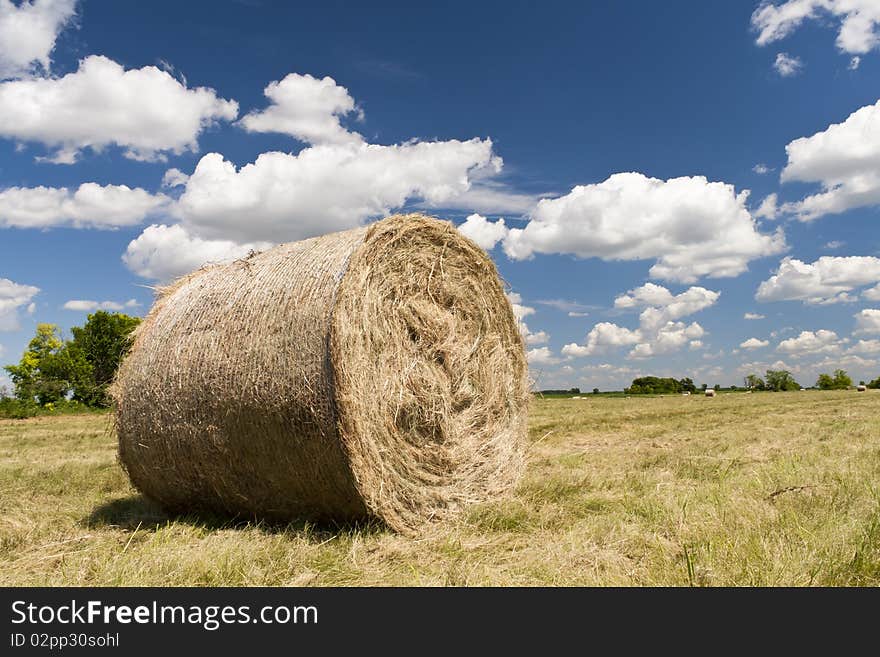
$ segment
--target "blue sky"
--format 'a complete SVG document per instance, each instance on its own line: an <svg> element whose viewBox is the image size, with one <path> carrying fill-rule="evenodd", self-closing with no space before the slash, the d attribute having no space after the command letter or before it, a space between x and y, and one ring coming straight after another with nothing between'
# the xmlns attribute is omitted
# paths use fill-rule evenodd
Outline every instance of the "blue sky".
<svg viewBox="0 0 880 657"><path fill-rule="evenodd" d="M791 0L787 2L473 3L315 3L311 6L254 1L198 3L41 0L0 2L0 362L16 361L38 322L53 322L68 330L99 305L141 315L149 309L153 286L208 261L367 222L399 209L421 209L452 220L490 252L511 289L538 387L620 388L640 374L691 376L699 383L730 385L770 367L785 367L805 386L839 365L861 380L880 376L880 244L876 223L880 198L880 4L875 0Z"/></svg>

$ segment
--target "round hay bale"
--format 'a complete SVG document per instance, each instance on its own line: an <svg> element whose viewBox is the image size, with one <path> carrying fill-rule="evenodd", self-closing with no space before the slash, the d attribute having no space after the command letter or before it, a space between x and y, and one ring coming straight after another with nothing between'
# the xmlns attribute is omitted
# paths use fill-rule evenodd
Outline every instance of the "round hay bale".
<svg viewBox="0 0 880 657"><path fill-rule="evenodd" d="M860 384L860 385L857 386L857 391L860 392L865 392L867 389L865 385Z"/></svg>
<svg viewBox="0 0 880 657"><path fill-rule="evenodd" d="M716 390L711 388L707 388L705 392L705 396L708 397L715 397L716 395Z"/></svg>
<svg viewBox="0 0 880 657"><path fill-rule="evenodd" d="M403 532L432 519L446 517L468 504L490 500L511 490L523 470L529 392L523 342L494 264L481 249L448 223L418 215L397 215L364 227L284 245L229 264L204 267L165 288L138 330L113 386L120 459L136 488L172 512L203 510L253 517L346 521L375 518Z"/></svg>

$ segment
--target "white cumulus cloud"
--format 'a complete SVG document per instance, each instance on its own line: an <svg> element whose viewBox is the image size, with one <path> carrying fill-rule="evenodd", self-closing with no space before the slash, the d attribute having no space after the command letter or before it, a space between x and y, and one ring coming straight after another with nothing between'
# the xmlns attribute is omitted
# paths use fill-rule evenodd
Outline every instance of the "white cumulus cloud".
<svg viewBox="0 0 880 657"><path fill-rule="evenodd" d="M779 216L780 209L778 205L778 197L776 193L769 193L762 201L754 213L755 217L773 220Z"/></svg>
<svg viewBox="0 0 880 657"><path fill-rule="evenodd" d="M273 245L266 243L238 243L227 240L209 240L191 235L180 225L154 225L150 226L137 238L131 242L122 258L127 267L135 273L145 278L161 281L169 281L207 263L221 263L246 256L250 251L261 251Z"/></svg>
<svg viewBox="0 0 880 657"><path fill-rule="evenodd" d="M800 72L803 67L803 63L800 58L780 52L777 55L773 65L778 74L783 77L790 77Z"/></svg>
<svg viewBox="0 0 880 657"><path fill-rule="evenodd" d="M463 224L458 227L459 232L475 242L482 248L487 251L492 249L506 236L508 231L503 218L493 222L478 214L475 213L468 216Z"/></svg>
<svg viewBox="0 0 880 657"><path fill-rule="evenodd" d="M823 256L811 264L790 257L784 258L775 274L759 285L755 298L759 301L764 302L799 300L809 304L827 304L855 301L855 297L850 293L857 288L880 281L880 258L869 256L851 256L845 257Z"/></svg>
<svg viewBox="0 0 880 657"><path fill-rule="evenodd" d="M669 321L654 332L648 332L640 329L640 337L647 341L638 343L627 356L632 359L640 359L647 358L662 354L678 351L690 342L696 341L706 334L701 325L696 322L689 324L682 322L673 322Z"/></svg>
<svg viewBox="0 0 880 657"><path fill-rule="evenodd" d="M853 334L880 334L880 310L876 309L864 309L854 315L856 322L856 326Z"/></svg>
<svg viewBox="0 0 880 657"><path fill-rule="evenodd" d="M17 4L7 0L0 0L0 79L19 77L31 74L37 66L48 72L51 64L50 55L54 48L58 33L69 23L75 12L76 0L25 0Z"/></svg>
<svg viewBox="0 0 880 657"><path fill-rule="evenodd" d="M810 331L802 331L798 336L781 341L777 347L777 351L796 357L810 356L819 354L836 353L841 350L842 341L834 331L823 329L814 332Z"/></svg>
<svg viewBox="0 0 880 657"><path fill-rule="evenodd" d="M764 45L778 41L788 36L806 21L821 19L825 16L832 16L839 24L836 45L840 51L849 54L864 54L878 47L880 40L878 29L880 25L880 4L875 0L787 0L779 4L774 4L764 1L752 14L751 21L753 29L759 33L756 40L758 45Z"/></svg>
<svg viewBox="0 0 880 657"><path fill-rule="evenodd" d="M414 142L390 146L363 144L309 146L296 154L269 152L259 155L255 162L239 168L216 152L203 156L188 179L172 173L171 180L186 187L174 207L174 214L182 222L176 226L152 227L130 245L124 261L137 273L150 278L183 273L205 262L240 257L256 245L263 249L283 241L297 240L358 226L369 219L387 214L414 199L428 199L438 202L467 190L476 169L501 167L500 160L493 154L491 140L473 139L468 141ZM182 247L170 238L172 234L192 248Z"/></svg>
<svg viewBox="0 0 880 657"><path fill-rule="evenodd" d="M537 253L555 253L572 254L583 258L596 257L609 261L649 259L657 260L650 271L651 277L691 283L701 276L732 277L746 271L749 260L781 252L786 247L781 230L769 235L760 233L745 204L747 192L736 193L732 185L709 181L704 177L685 177L663 180L647 177L639 173L618 173L601 183L575 187L568 195L539 201L526 227L510 229L504 241L505 252L513 259L526 259Z"/></svg>
<svg viewBox="0 0 880 657"><path fill-rule="evenodd" d="M83 312L93 312L97 310L102 310L119 311L139 307L141 304L134 299L130 299L123 303L111 301L75 300L70 300L64 303L63 308L67 310Z"/></svg>
<svg viewBox="0 0 880 657"><path fill-rule="evenodd" d="M135 225L167 208L170 201L164 194L152 194L140 188L131 188L125 185L100 185L96 183L83 183L74 191L67 188L37 187L30 188L13 187L0 191L0 227L33 228L46 228L56 226L103 228Z"/></svg>
<svg viewBox="0 0 880 657"><path fill-rule="evenodd" d="M0 331L15 331L19 329L18 308L30 305L33 297L40 292L40 288L30 285L19 284L5 278L0 278Z"/></svg>
<svg viewBox="0 0 880 657"><path fill-rule="evenodd" d="M861 295L864 299L872 301L880 301L880 283L871 288L864 290Z"/></svg>
<svg viewBox="0 0 880 657"><path fill-rule="evenodd" d="M876 375L876 371L878 364L877 359L867 359L851 353L828 357L814 364L814 368L816 372L823 371L827 372L839 368L843 368L847 370L852 378L857 382L861 377L865 380L873 379Z"/></svg>
<svg viewBox="0 0 880 657"><path fill-rule="evenodd" d="M341 124L339 119L353 113L358 114L355 102L345 87L339 86L333 78L327 77L319 79L307 74L303 75L292 73L281 80L272 82L265 88L264 93L271 103L267 109L247 113L239 122L246 131L253 132L268 132L288 134L309 144L329 143L334 144L363 143L363 138L359 133L347 131Z"/></svg>
<svg viewBox="0 0 880 657"><path fill-rule="evenodd" d="M607 322L600 322L595 325L588 334L584 345L572 343L566 345L561 349L564 355L575 357L591 355L604 352L607 348L633 345L641 341L642 337L640 331L631 329Z"/></svg>
<svg viewBox="0 0 880 657"><path fill-rule="evenodd" d="M532 345L543 344L547 343L549 340L549 335L544 331L539 331L535 333L529 333L526 337L525 335L526 344L532 346Z"/></svg>
<svg viewBox="0 0 880 657"><path fill-rule="evenodd" d="M532 332L524 320L524 318L535 313L535 308L523 304L521 295L515 292L508 292L507 297L511 304L514 316L516 320L519 330L527 345L543 344L549 341L549 335L544 331Z"/></svg>
<svg viewBox="0 0 880 657"><path fill-rule="evenodd" d="M290 135L312 146L325 145L337 146L366 144L363 136L344 127L340 121L346 116L362 120L363 115L348 90L329 77L317 78L307 74L291 73L280 81L273 82L263 91L271 103L266 109L251 111L238 122L246 130L252 132L276 132ZM510 212L521 214L533 208L538 199L535 195L514 192L504 185L473 172L465 186L459 186L453 194L416 196L411 200L415 206L430 208L461 209L478 212ZM482 172L492 176L500 170L500 159L496 159Z"/></svg>
<svg viewBox="0 0 880 657"><path fill-rule="evenodd" d="M560 359L553 355L552 351L547 347L539 347L527 351L526 356L530 365L551 365L559 363Z"/></svg>
<svg viewBox="0 0 880 657"><path fill-rule="evenodd" d="M523 305L523 301L522 296L518 293L510 291L506 293L506 295L511 304L514 316L517 320L521 320L526 317L535 313L535 308Z"/></svg>
<svg viewBox="0 0 880 657"><path fill-rule="evenodd" d="M744 315L744 319L749 320L758 320L763 319L766 317L764 315L756 313L748 312L747 311Z"/></svg>
<svg viewBox="0 0 880 657"><path fill-rule="evenodd" d="M795 362L791 364L778 360L772 363L768 361L757 361L743 362L736 368L738 372L752 374L759 374L763 375L763 372L768 369L773 370L786 370L796 374L800 372L801 366Z"/></svg>
<svg viewBox="0 0 880 657"><path fill-rule="evenodd" d="M690 344L692 348L700 348L705 331L697 322L687 324L677 320L714 305L720 297L720 293L700 287L692 287L677 295L673 295L666 287L648 283L640 287L631 290L615 299L615 309L632 309L643 308L639 317L639 328L631 329L607 322L597 323L587 335L584 345L573 343L564 346L561 353L571 357L586 356L602 353L610 348L635 345L627 357L637 359L677 351Z"/></svg>
<svg viewBox="0 0 880 657"><path fill-rule="evenodd" d="M765 340L761 340L757 338L752 337L739 344L740 348L748 350L752 350L768 346L770 341Z"/></svg>
<svg viewBox="0 0 880 657"><path fill-rule="evenodd" d="M479 168L499 166L490 140L474 139L467 141L413 142L397 145L322 145L305 148L296 155L278 152L263 153L254 162L238 169L216 152L203 156L189 179L177 205L177 211L185 226L200 237L241 241L280 241L301 239L357 226L369 218L383 215L413 199L427 199L440 202L468 189L472 172Z"/></svg>
<svg viewBox="0 0 880 657"><path fill-rule="evenodd" d="M781 175L782 182L796 181L821 184L822 191L808 196L799 201L784 204L780 210L802 221L810 221L827 214L838 214L854 208L880 204L880 100L855 111L841 123L830 125L826 130L790 142L786 147L788 161Z"/></svg>
<svg viewBox="0 0 880 657"><path fill-rule="evenodd" d="M30 78L0 83L0 136L22 142L40 142L55 151L46 159L58 163L73 163L83 149L90 148L97 151L111 145L121 146L126 157L139 160L162 160L167 152L180 153L197 150L197 137L205 129L219 121L235 119L239 110L236 102L219 98L214 90L202 87L188 88L169 74L153 66L127 70L108 57L93 55L82 60L77 71L58 78Z"/></svg>
<svg viewBox="0 0 880 657"><path fill-rule="evenodd" d="M847 350L847 354L880 354L880 339L871 339L867 340L860 340Z"/></svg>
<svg viewBox="0 0 880 657"><path fill-rule="evenodd" d="M677 295L673 295L667 288L651 283L647 283L642 286L629 291L615 299L614 306L619 309L628 309L641 307L645 308L640 315L640 328L651 330L659 327L669 321L674 320L687 316L714 305L720 297L720 293L701 287L692 287Z"/></svg>
<svg viewBox="0 0 880 657"><path fill-rule="evenodd" d="M170 168L163 173L162 187L168 188L172 188L180 186L185 186L189 178L189 176L176 168Z"/></svg>

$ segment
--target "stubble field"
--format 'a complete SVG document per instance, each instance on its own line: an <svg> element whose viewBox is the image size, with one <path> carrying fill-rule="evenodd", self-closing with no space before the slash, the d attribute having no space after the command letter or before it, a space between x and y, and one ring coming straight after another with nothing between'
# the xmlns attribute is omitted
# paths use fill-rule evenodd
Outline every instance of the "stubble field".
<svg viewBox="0 0 880 657"><path fill-rule="evenodd" d="M880 392L806 392L721 395L713 400L702 397L535 399L531 410L529 468L513 497L471 509L455 522L433 526L418 537L402 537L379 526L333 527L294 523L286 526L216 518L166 516L132 490L117 463L110 416L85 415L0 421L0 585L805 585L880 585Z"/></svg>

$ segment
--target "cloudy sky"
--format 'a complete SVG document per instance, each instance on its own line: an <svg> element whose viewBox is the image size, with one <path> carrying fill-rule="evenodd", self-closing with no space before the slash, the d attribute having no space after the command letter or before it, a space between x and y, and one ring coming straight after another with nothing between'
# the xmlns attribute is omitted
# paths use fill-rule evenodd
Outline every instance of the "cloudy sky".
<svg viewBox="0 0 880 657"><path fill-rule="evenodd" d="M451 220L491 253L510 289L538 387L620 388L640 374L690 376L700 383L730 385L770 367L790 369L803 385L840 365L859 380L880 376L880 8L878 0L778 0L774 2L488 3L273 3L266 0L124 3L107 0L0 0L0 362L16 362L38 322L54 322L67 330L98 308L145 314L155 286L199 266L289 241L364 224L398 209L420 209Z"/></svg>

